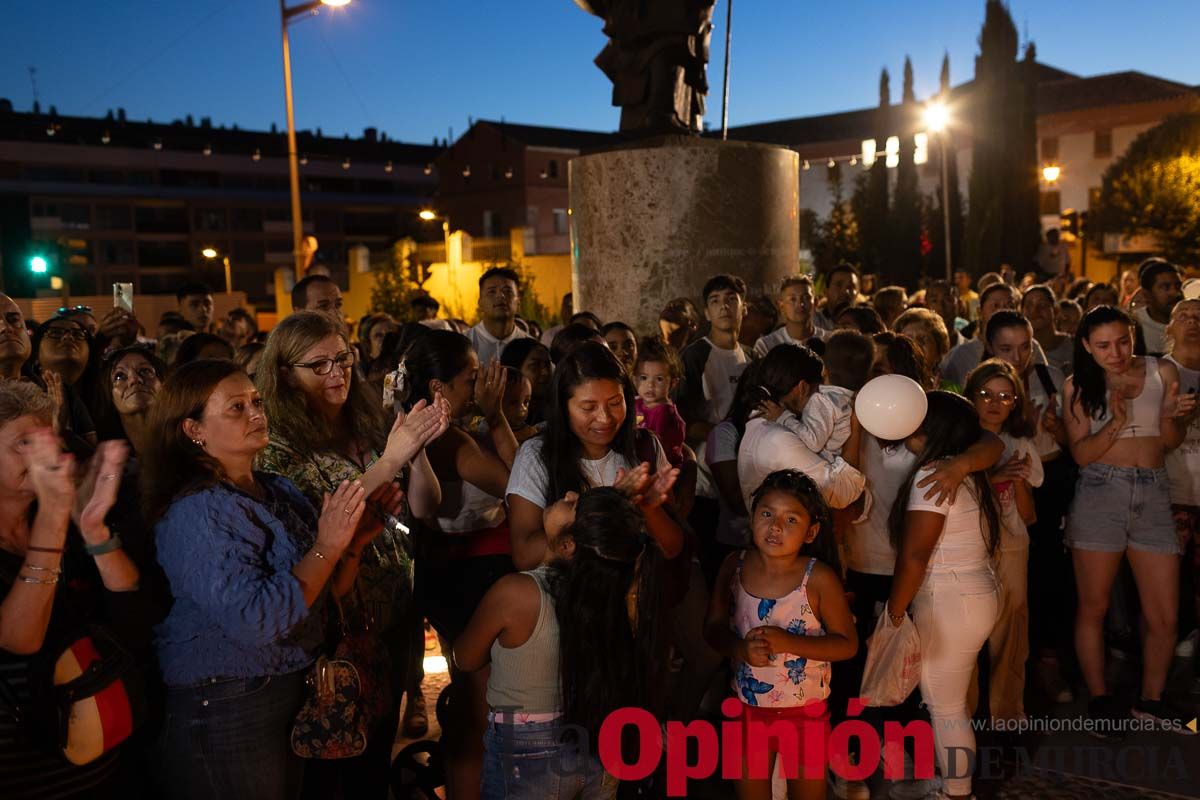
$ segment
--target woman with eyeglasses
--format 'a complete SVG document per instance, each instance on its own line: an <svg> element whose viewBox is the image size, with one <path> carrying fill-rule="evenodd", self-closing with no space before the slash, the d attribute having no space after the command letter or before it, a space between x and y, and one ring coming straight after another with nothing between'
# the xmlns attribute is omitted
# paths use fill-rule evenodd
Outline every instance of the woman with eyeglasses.
<svg viewBox="0 0 1200 800"><path fill-rule="evenodd" d="M95 411L100 407L101 394L98 390L98 353L86 328L76 319L58 316L43 323L34 330L31 343L32 358L27 366L28 375L47 390L56 406L57 428L69 447L79 455L88 456L96 443Z"/></svg>
<svg viewBox="0 0 1200 800"><path fill-rule="evenodd" d="M389 423L379 398L368 390L355 371L356 351L350 346L337 322L327 314L305 311L286 317L270 334L257 371L257 382L270 422L270 442L258 458L258 468L288 477L310 500L318 500L346 480L360 481L369 500L368 511L341 558L346 568L332 586L351 625L367 625L383 639L392 657L392 686L386 709L368 734L368 750L360 757L316 764L309 778L322 784L340 784L346 797L386 797L392 744L399 719L400 695L409 682L401 667L408 663L406 649L413 641L407 614L412 601L412 559L406 530L398 521L406 510L417 516L432 516L441 499L441 488L425 453L425 445L445 432L449 422L443 403L423 403Z"/></svg>
<svg viewBox="0 0 1200 800"><path fill-rule="evenodd" d="M1042 463L1032 439L1033 427L1021 410L1025 401L1023 383L1010 363L997 359L988 359L968 374L964 394L974 404L982 428L998 436L1006 448L997 467L990 472L990 479L999 502L1001 531L996 569L1000 590L999 614L988 641L989 661L989 713L993 720L1018 720L1024 717L1024 696L1026 665L1029 653L1027 584L1029 549L1028 525L1036 519L1033 492L1043 481Z"/></svg>

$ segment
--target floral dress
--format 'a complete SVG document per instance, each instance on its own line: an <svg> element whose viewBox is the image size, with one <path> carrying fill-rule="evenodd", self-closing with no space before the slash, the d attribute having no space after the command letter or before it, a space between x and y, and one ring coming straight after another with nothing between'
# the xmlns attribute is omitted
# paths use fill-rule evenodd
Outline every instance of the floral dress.
<svg viewBox="0 0 1200 800"><path fill-rule="evenodd" d="M363 552L354 589L342 602L344 612L381 633L403 622L405 612L412 602L413 571L412 550L408 533L390 522ZM291 480L319 511L325 493L332 493L343 481L357 479L378 460L379 454L372 451L362 468L344 455L331 451L309 454L303 452L275 433L271 433L269 445L259 454L257 466L260 470L280 474ZM408 518L408 512L406 504L399 517ZM396 477L405 486L404 472Z"/></svg>
<svg viewBox="0 0 1200 800"><path fill-rule="evenodd" d="M755 667L735 659L732 688L737 697L746 705L777 708L802 706L825 699L829 693L830 664L784 653L773 655L767 667ZM738 567L731 579L733 602L731 609L731 630L740 638L744 638L749 631L760 626L779 627L794 635L821 636L825 634L820 622L815 616L808 599L807 586L816 559L810 557L801 584L783 597L775 599L756 597L742 586L741 573L745 550L739 558Z"/></svg>

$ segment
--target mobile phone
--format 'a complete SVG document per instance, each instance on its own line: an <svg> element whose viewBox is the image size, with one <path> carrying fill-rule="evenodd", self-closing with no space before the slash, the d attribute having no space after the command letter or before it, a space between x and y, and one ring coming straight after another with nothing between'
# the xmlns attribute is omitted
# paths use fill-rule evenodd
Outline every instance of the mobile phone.
<svg viewBox="0 0 1200 800"><path fill-rule="evenodd" d="M113 304L114 308L121 309L131 314L133 313L133 283L113 283Z"/></svg>

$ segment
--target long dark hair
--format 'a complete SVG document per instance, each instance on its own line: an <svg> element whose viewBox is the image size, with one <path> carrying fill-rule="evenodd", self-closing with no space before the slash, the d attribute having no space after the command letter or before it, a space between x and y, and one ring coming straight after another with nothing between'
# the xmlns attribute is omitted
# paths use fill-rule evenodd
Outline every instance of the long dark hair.
<svg viewBox="0 0 1200 800"><path fill-rule="evenodd" d="M751 526L753 522L754 509L769 492L779 492L789 495L801 503L807 511L811 521L819 526L818 532L813 541L805 544L801 549L801 554L811 556L835 570L838 575L842 575L839 549L834 537L832 514L822 494L812 478L799 470L785 469L770 473L754 491L751 498Z"/></svg>
<svg viewBox="0 0 1200 800"><path fill-rule="evenodd" d="M892 373L902 375L913 380L926 390L933 388L934 378L925 360L924 354L916 343L911 337L891 331L885 331L874 335L873 339L876 345L883 347Z"/></svg>
<svg viewBox="0 0 1200 800"><path fill-rule="evenodd" d="M739 443L744 433L747 422L764 398L764 394L758 384L758 373L762 362L757 360L752 362L744 369L737 382L734 395L726 419L733 424L738 434Z"/></svg>
<svg viewBox="0 0 1200 800"><path fill-rule="evenodd" d="M755 386L748 399L756 406L764 400L768 399L778 402L801 382L808 383L814 390L821 382L824 366L822 359L811 349L803 345L781 344L771 350L758 366L755 377Z"/></svg>
<svg viewBox="0 0 1200 800"><path fill-rule="evenodd" d="M472 348L470 341L466 336L453 331L431 330L426 334L412 340L401 361L405 375L405 385L396 394L407 412L421 399L431 404L433 397L428 385L435 379L445 385L469 367Z"/></svg>
<svg viewBox="0 0 1200 800"><path fill-rule="evenodd" d="M944 391L927 392L928 409L920 430L926 437L925 446L899 490L889 516L889 528L892 544L898 552L903 539L910 495L917 475L925 466L959 455L979 440L983 432L973 405L960 395ZM968 488L976 498L980 510L981 532L989 553L994 553L998 547L1000 532L1000 520L998 506L988 476L982 470L970 474L965 482Z"/></svg>
<svg viewBox="0 0 1200 800"><path fill-rule="evenodd" d="M1136 327L1134 320L1124 311L1112 306L1102 305L1092 309L1083 316L1076 330L1074 341L1074 367L1072 378L1075 389L1071 411L1073 417L1079 419L1076 406L1082 409L1087 418L1103 418L1107 413L1107 388L1104 370L1086 349L1085 344L1091 334L1097 327L1112 323L1122 323L1130 328L1131 336L1135 335Z"/></svg>
<svg viewBox="0 0 1200 800"><path fill-rule="evenodd" d="M155 355L152 348L144 345L133 345L110 351L102 358L101 377L97 392L99 402L94 412L96 416L95 422L99 441L118 439L127 439L124 425L112 399L112 373L127 356L136 355L144 358L154 371L160 383L164 380L168 369L165 363Z"/></svg>
<svg viewBox="0 0 1200 800"><path fill-rule="evenodd" d="M596 742L604 719L617 709L627 707L648 708L656 704L652 695L660 684L659 636L662 554L646 534L644 516L624 495L612 488L595 488L580 495L574 522L564 535L572 536L575 546L572 559L553 563L550 582L559 624L560 675L564 721L587 730L590 742ZM636 616L631 619L628 601L631 591L637 595Z"/></svg>
<svg viewBox="0 0 1200 800"><path fill-rule="evenodd" d="M189 438L182 428L186 419L201 419L208 399L218 384L232 375L245 372L236 363L222 359L203 359L188 363L173 371L164 383L151 407L150 429L159 432L147 442L146 452L140 454L143 460L142 479L147 523L153 524L178 496L195 492L220 482L224 477L220 463Z"/></svg>
<svg viewBox="0 0 1200 800"><path fill-rule="evenodd" d="M551 385L547 423L540 455L549 479L547 498L562 498L568 491L580 492L588 487L579 466L582 450L579 440L571 430L568 402L577 387L590 380L611 380L622 386L626 410L625 417L609 447L631 464L637 464L636 438L635 390L625 368L606 345L596 342L584 342L569 353L556 367Z"/></svg>

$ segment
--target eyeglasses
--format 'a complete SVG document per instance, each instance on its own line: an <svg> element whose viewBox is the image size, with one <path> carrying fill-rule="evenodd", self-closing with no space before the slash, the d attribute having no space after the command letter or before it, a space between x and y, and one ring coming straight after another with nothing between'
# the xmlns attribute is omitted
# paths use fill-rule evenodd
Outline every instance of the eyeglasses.
<svg viewBox="0 0 1200 800"><path fill-rule="evenodd" d="M93 314L93 310L92 307L85 305L77 305L73 307L61 307L56 311L59 316L74 313L80 313Z"/></svg>
<svg viewBox="0 0 1200 800"><path fill-rule="evenodd" d="M1002 391L997 393L993 393L985 389L980 389L976 394L977 397L986 403L991 404L999 403L1005 405L1012 405L1017 399L1015 394Z"/></svg>
<svg viewBox="0 0 1200 800"><path fill-rule="evenodd" d="M69 338L79 342L87 341L87 333L81 329L58 327L52 327L45 330L45 337L55 341L63 341Z"/></svg>
<svg viewBox="0 0 1200 800"><path fill-rule="evenodd" d="M119 384L129 380L132 375L137 375L144 382L149 382L157 380L158 376L156 371L152 367L144 366L130 372L115 372L112 376L112 383Z"/></svg>
<svg viewBox="0 0 1200 800"><path fill-rule="evenodd" d="M319 376L329 375L335 365L341 370L350 369L355 363L356 359L353 350L346 350L331 358L325 358L303 363L295 363L290 366L310 369L315 374Z"/></svg>

